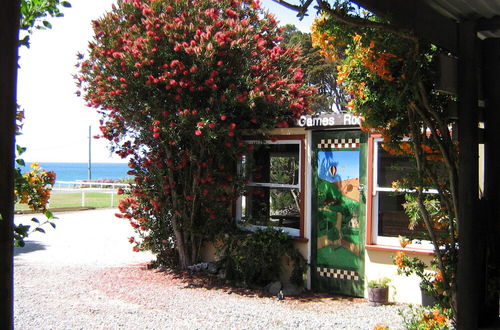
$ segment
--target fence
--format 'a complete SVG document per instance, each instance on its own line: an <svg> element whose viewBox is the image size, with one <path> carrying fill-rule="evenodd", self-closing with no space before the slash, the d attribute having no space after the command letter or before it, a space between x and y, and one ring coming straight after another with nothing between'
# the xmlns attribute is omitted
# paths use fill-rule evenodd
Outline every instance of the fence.
<svg viewBox="0 0 500 330"><path fill-rule="evenodd" d="M117 193L117 189L121 187L129 187L129 184L123 183L90 182L83 181L56 181L56 182L52 190L51 201L49 207L87 206L100 207L114 207L118 201ZM79 205L74 205L76 199L79 199Z"/></svg>

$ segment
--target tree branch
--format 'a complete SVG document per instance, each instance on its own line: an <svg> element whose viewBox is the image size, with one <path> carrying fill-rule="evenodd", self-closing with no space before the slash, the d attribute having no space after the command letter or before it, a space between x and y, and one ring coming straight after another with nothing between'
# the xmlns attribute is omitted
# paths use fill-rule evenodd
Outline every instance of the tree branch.
<svg viewBox="0 0 500 330"><path fill-rule="evenodd" d="M321 0L317 0L318 5L318 9L329 14L332 17L345 24L354 26L370 28L376 28L383 29L401 37L412 41L416 43L418 42L418 39L411 31L407 30L399 29L394 26L390 24L382 23L368 20L363 18L343 15L339 13L334 9L332 9L327 1Z"/></svg>
<svg viewBox="0 0 500 330"><path fill-rule="evenodd" d="M272 0L272 1L281 5L288 9L298 12L300 16L304 16L313 0L308 0L302 5L296 5L292 4L287 1L281 0Z"/></svg>

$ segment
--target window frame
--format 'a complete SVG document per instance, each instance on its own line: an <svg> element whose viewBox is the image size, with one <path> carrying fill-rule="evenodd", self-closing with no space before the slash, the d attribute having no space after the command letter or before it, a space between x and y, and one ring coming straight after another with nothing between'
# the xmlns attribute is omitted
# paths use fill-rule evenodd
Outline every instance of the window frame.
<svg viewBox="0 0 500 330"><path fill-rule="evenodd" d="M299 221L299 229L288 227L267 226L241 223L242 217L242 200L243 196L240 196L236 202L235 214L235 218L238 228L249 231L255 231L261 229L271 228L285 232L290 236L296 238L304 238L305 224L304 225L305 213L305 135L273 135L264 140L260 140L250 137L244 140L246 143L253 144L264 144L268 145L287 144L295 144L299 146L298 165L298 183L294 185L286 184L250 182L245 186L254 187L280 188L291 189L295 188L299 190L299 196L300 200L299 204L300 208ZM241 168L241 163L238 163L238 172Z"/></svg>
<svg viewBox="0 0 500 330"><path fill-rule="evenodd" d="M380 192L396 192L396 190L391 187L382 187L378 185L379 144L383 142L383 138L379 137L371 137L372 141L372 166L370 170L372 179L371 182L370 196L371 202L371 216L368 217L371 219L371 230L367 231L368 236L367 241L369 244L387 246L402 249L398 237L395 237L378 235L379 230L379 202ZM406 249L427 250L433 250L434 248L430 240L419 240L418 243L414 243L406 245ZM434 189L423 191L426 193L439 193Z"/></svg>

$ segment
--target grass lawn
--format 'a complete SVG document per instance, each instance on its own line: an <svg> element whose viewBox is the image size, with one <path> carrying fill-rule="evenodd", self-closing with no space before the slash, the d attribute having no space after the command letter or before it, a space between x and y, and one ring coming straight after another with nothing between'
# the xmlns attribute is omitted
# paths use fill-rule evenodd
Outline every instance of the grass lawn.
<svg viewBox="0 0 500 330"><path fill-rule="evenodd" d="M103 208L116 207L120 199L125 197L122 195L118 195L115 193L89 192L85 192L84 201L84 206L88 207ZM55 192L53 191L51 196L50 201L49 209L53 208L72 207L77 207L82 206L82 193L80 192L71 193L65 192ZM26 210L30 208L26 205L22 204L15 204L15 210Z"/></svg>

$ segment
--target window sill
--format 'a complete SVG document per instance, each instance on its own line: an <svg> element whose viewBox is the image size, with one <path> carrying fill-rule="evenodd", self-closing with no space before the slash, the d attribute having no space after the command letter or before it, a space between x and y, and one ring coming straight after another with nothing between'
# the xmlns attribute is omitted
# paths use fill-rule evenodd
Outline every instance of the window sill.
<svg viewBox="0 0 500 330"><path fill-rule="evenodd" d="M405 252L410 254L419 255L433 256L434 252L433 251L428 249L406 248L399 247L395 246L383 245L367 245L365 246L366 250L382 251L393 252L399 252L397 251Z"/></svg>
<svg viewBox="0 0 500 330"><path fill-rule="evenodd" d="M292 235L291 239L296 242L303 243L308 243L309 241L309 239L304 237L295 237L297 236L293 237Z"/></svg>

